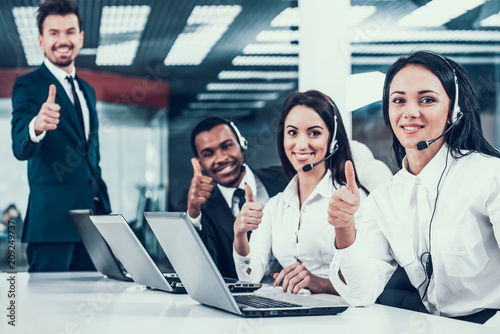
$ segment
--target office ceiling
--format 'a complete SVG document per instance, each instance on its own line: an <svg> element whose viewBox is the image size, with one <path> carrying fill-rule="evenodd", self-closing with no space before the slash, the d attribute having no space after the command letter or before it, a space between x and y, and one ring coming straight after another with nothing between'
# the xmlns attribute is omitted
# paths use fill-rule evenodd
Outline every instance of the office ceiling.
<svg viewBox="0 0 500 334"><path fill-rule="evenodd" d="M287 26L270 26L273 19L287 8L297 7L297 1L263 0L82 0L78 2L84 22L85 38L84 48L77 61L77 67L86 69L147 79L167 81L170 85L169 112L171 120L182 118L198 118L213 114L249 116L269 107L297 88L297 53L298 37L294 33L298 28L294 22ZM371 8L366 17L351 27L353 73L377 69L382 71L400 55L416 49L431 49L449 56L467 65L486 65L497 64L500 47L500 24L494 15L500 12L500 0L454 0L439 7L431 7L432 3L443 0L352 0L350 5ZM14 7L37 6L38 0L1 0L0 5L0 69L22 69L30 67L23 46L26 42L20 34L14 13ZM188 40L184 43L193 55L198 47L206 47L207 56L197 65L165 65L165 59L172 50L174 43L180 34L194 33L207 26L209 32L200 40ZM149 6L145 7L133 7L131 17L141 21L141 15L146 15L142 27L130 28L120 32L106 31L100 26L108 6ZM96 65L99 47L131 42L137 51L132 54L130 65ZM225 20L226 28L213 28L209 19L214 12L209 12L204 19L188 23L188 19L197 6L212 6L216 5L234 6L218 20ZM290 32L294 36L281 43L281 54L259 49L264 44L279 43L257 37L266 30ZM243 56L262 57L285 56L280 65L238 65ZM233 77L239 73L221 71L237 71L250 72L250 79ZM233 91L229 84L255 84ZM461 12L454 12L462 1L470 6ZM115 51L117 60L127 52ZM254 44L254 51L244 49L250 44ZM261 88L260 84L278 84ZM448 19L440 17L445 13L449 15ZM262 62L273 59L259 58Z"/></svg>

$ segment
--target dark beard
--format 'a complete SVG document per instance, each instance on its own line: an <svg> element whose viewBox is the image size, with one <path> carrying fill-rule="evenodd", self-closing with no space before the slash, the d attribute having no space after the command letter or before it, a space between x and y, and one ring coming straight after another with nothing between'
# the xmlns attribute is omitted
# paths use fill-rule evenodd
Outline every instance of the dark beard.
<svg viewBox="0 0 500 334"><path fill-rule="evenodd" d="M64 61L56 61L54 65L58 66L59 67L65 67L70 66L73 61L72 59L68 59Z"/></svg>

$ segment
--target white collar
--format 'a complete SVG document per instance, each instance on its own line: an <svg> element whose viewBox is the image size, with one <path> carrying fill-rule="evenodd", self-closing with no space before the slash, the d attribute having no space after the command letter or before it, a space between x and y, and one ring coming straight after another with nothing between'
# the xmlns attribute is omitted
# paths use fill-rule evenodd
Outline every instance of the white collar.
<svg viewBox="0 0 500 334"><path fill-rule="evenodd" d="M237 187L227 187L217 184L217 185L225 200L229 204L230 208L235 189L239 188L244 190L244 186L245 182L249 185L252 190L254 197L258 196L257 195L257 189L255 177L254 173L251 170L246 164L242 164L245 168L245 173L241 181Z"/></svg>
<svg viewBox="0 0 500 334"><path fill-rule="evenodd" d="M452 152L448 153L450 147L446 144L443 145L431 160L427 164L418 175L414 175L407 170L406 163L407 157L405 156L402 163L403 168L397 173L399 180L405 183L404 192L406 194L400 194L408 200L409 202L414 195L415 185L422 185L431 193L435 193L440 178L444 168L449 169L454 160L453 158L448 157L448 161L446 166L447 156Z"/></svg>
<svg viewBox="0 0 500 334"><path fill-rule="evenodd" d="M70 77L75 78L76 70L74 66L70 74L55 65L49 61L47 57L44 60L45 67L46 66L50 72L54 75L59 82L64 82L67 76L72 76Z"/></svg>
<svg viewBox="0 0 500 334"><path fill-rule="evenodd" d="M319 195L326 198L331 198L333 194L334 188L332 182L331 172L328 168L325 174L316 186L313 191L309 196L307 200L314 198L314 196ZM295 203L298 205L298 175L296 174L289 183L283 192L283 199L289 206Z"/></svg>

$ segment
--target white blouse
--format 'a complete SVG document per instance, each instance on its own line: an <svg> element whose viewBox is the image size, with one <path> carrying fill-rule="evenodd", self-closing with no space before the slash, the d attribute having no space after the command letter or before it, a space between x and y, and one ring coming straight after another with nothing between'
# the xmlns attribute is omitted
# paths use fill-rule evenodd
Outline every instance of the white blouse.
<svg viewBox="0 0 500 334"><path fill-rule="evenodd" d="M299 210L297 175L291 180L283 192L271 198L264 207L262 220L257 230L253 231L249 242L250 246L250 253L244 257L240 256L233 248L233 253L237 273L240 280L260 282L264 275L272 254L284 268L299 261L313 274L324 278L328 278L329 266L333 257L335 232L333 227L328 222L327 210L329 201L335 191L329 169ZM250 275L246 272L250 268Z"/></svg>
<svg viewBox="0 0 500 334"><path fill-rule="evenodd" d="M472 314L487 308L500 309L500 159L474 153L456 160L448 152L448 146L444 145L417 177L403 168L387 183L377 188L364 202L356 221L357 233L355 243L346 249L336 250L330 272L330 278L335 288L345 300L354 305L364 305L373 303L383 289L399 263L406 271L413 286L418 289L427 309L435 315L458 316ZM429 251L432 255L433 273L429 282L425 276L423 254ZM437 195L438 200L431 226L429 245L429 226ZM337 275L340 268L347 284L343 283Z"/></svg>

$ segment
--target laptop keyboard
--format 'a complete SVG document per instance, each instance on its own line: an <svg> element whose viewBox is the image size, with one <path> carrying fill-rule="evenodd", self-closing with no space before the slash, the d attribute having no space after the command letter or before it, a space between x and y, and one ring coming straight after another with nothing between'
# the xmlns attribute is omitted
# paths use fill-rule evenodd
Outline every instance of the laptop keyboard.
<svg viewBox="0 0 500 334"><path fill-rule="evenodd" d="M285 302L265 297L253 294L247 295L233 295L237 303L256 308L260 309L267 308L284 308L297 307L301 307L301 305Z"/></svg>

